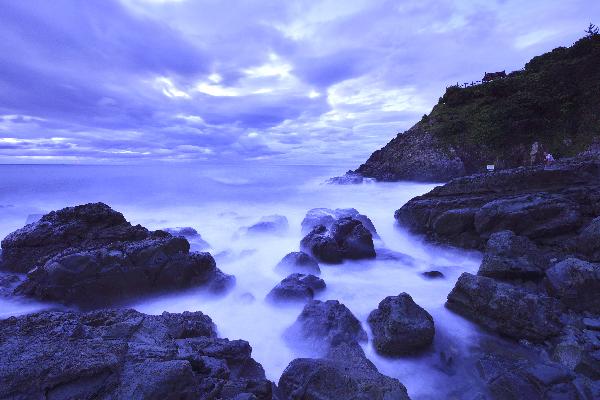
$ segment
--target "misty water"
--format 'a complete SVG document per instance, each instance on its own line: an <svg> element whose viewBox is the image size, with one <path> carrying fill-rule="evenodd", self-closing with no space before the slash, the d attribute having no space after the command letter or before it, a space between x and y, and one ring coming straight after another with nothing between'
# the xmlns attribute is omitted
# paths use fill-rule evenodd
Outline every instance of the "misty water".
<svg viewBox="0 0 600 400"><path fill-rule="evenodd" d="M249 165L222 166L189 165L121 166L59 166L10 165L0 166L0 233L2 237L24 225L28 216L82 203L102 201L124 214L129 221L153 229L190 226L195 228L211 246L209 250L216 258L219 269L236 277L236 286L225 295L213 297L198 290L153 297L132 303L131 307L146 313L201 311L209 315L217 325L220 337L248 340L253 348L253 357L262 364L269 379L276 382L289 362L296 357L315 355L283 340L282 333L294 322L303 305L280 307L264 301L266 294L284 277L274 271L274 266L286 253L297 250L301 239L300 223L307 211L314 207L343 208L353 207L371 218L382 240L376 243L376 248L385 248L412 256L403 261L379 259L320 266L327 289L316 297L322 300L337 299L352 311L371 335L365 319L384 297L406 292L433 316L436 327L436 338L431 350L417 356L391 359L376 355L370 343L363 344L366 354L384 374L398 378L408 389L412 398L444 398L448 393L465 391L470 382L457 370L448 371L439 355L465 355L484 336L471 323L443 308L446 297L461 273L477 271L481 254L463 252L424 243L421 239L408 233L395 223L393 213L408 200L433 188L434 184L402 183L367 183L360 185L328 185L322 183L329 177L341 174L345 169L340 167ZM257 222L261 217L274 214L285 215L291 226L286 234L250 236L242 228ZM0 318L21 314L56 306L23 299L0 297ZM420 273L430 270L443 271L444 279L425 279Z"/></svg>

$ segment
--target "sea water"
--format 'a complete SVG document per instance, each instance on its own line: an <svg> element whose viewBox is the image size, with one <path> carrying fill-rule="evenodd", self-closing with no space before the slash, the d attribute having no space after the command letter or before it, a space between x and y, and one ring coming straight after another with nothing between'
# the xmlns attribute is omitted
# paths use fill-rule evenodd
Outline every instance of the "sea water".
<svg viewBox="0 0 600 400"><path fill-rule="evenodd" d="M24 225L28 217L69 206L100 201L123 213L130 222L154 229L189 226L195 228L209 244L221 270L236 277L236 286L225 295L215 297L198 290L146 298L132 303L131 307L145 313L201 311L214 319L220 337L248 340L253 349L253 357L263 365L268 378L276 382L288 363L295 358L314 355L283 339L283 333L296 319L302 308L302 304L282 307L266 302L264 297L283 278L273 268L286 253L297 251L302 237L300 223L308 210L315 207L338 208L354 208L371 218L381 238L376 246L411 256L394 260L379 259L347 262L340 265L321 265L322 276L328 287L316 297L321 300L336 299L346 305L360 321L371 337L366 319L384 297L406 292L433 316L436 329L435 341L430 350L412 357L388 358L376 354L370 342L363 344L366 354L382 373L397 378L406 385L413 399L448 398L469 391L469 373L447 361L451 357L455 365L484 335L469 322L446 309L443 304L461 272L476 272L481 255L428 244L399 226L393 217L395 211L413 197L430 191L436 185L409 182L344 185L324 184L327 178L340 174L347 168L327 166L283 166L259 164L222 165L187 165L101 166L79 165L0 165L0 237L4 236ZM289 220L289 230L282 234L248 235L244 229L266 215L284 215ZM24 299L0 297L0 319L57 306ZM445 275L443 279L426 279L421 272L437 269Z"/></svg>

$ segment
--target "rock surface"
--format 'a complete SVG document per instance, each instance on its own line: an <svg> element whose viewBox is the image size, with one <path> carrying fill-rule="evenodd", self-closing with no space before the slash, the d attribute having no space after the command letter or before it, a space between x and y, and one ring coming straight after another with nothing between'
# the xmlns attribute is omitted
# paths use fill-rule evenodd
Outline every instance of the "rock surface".
<svg viewBox="0 0 600 400"><path fill-rule="evenodd" d="M301 224L302 233L307 234L319 225L323 225L329 229L335 221L342 218L351 217L360 221L367 230L369 230L374 238L379 238L375 227L371 220L366 215L359 213L355 208L339 209L316 208L308 211Z"/></svg>
<svg viewBox="0 0 600 400"><path fill-rule="evenodd" d="M372 311L367 319L373 333L373 345L378 352L385 355L398 356L417 352L430 345L433 341L435 330L433 319L429 313L414 302L411 296L406 293L402 293L397 296L389 296L380 302L377 309Z"/></svg>
<svg viewBox="0 0 600 400"><path fill-rule="evenodd" d="M293 252L289 253L276 265L275 269L280 272L285 273L293 273L297 272L299 273L320 274L321 272L317 260L305 252L299 251L301 252Z"/></svg>
<svg viewBox="0 0 600 400"><path fill-rule="evenodd" d="M279 389L285 397L290 400L409 400L406 389L398 380L382 375L373 364L365 356L361 347L355 343L348 344L344 343L329 350L325 358L319 359L301 358L293 360L287 367L280 378L278 385Z"/></svg>
<svg viewBox="0 0 600 400"><path fill-rule="evenodd" d="M214 325L209 317L199 312L178 314L147 315L131 310L104 310L87 313L61 312L44 312L0 321L0 398L21 399L125 398L148 399L239 399L244 397L268 400L272 398L272 384L266 379L262 367L251 358L251 346L244 340L217 339Z"/></svg>
<svg viewBox="0 0 600 400"><path fill-rule="evenodd" d="M588 311L595 314L600 314L600 265L573 258L568 258L554 265L546 271L549 289L551 293L562 301L568 307L576 311Z"/></svg>
<svg viewBox="0 0 600 400"><path fill-rule="evenodd" d="M305 302L313 299L316 293L325 289L326 286L325 281L313 275L307 275L298 273L294 273L284 279L268 293L267 299L274 302Z"/></svg>

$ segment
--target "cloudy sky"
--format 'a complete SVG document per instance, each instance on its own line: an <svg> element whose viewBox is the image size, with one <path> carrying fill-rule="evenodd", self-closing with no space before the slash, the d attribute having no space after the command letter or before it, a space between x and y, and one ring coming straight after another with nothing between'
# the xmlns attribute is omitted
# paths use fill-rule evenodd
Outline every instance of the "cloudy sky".
<svg viewBox="0 0 600 400"><path fill-rule="evenodd" d="M0 12L0 163L60 162L103 163L178 161L234 162L260 160L265 162L355 165L428 112L449 84L480 79L485 71L518 69L533 56L562 45L569 45L582 35L589 22L600 23L600 2L596 0L466 0L462 1L308 0L41 0L3 1Z"/></svg>

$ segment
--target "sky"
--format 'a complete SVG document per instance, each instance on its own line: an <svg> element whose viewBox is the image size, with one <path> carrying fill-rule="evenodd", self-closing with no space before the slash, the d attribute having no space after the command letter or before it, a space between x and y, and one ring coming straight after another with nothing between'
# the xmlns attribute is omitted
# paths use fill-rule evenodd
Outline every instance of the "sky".
<svg viewBox="0 0 600 400"><path fill-rule="evenodd" d="M485 71L518 70L532 57L560 46L569 46L582 35L590 22L600 23L600 0L467 0L463 1L313 0L39 0L3 1L0 10L0 163L86 163L207 162L212 163L267 162L287 164L359 165L373 152L428 113L450 84L480 80Z"/></svg>

